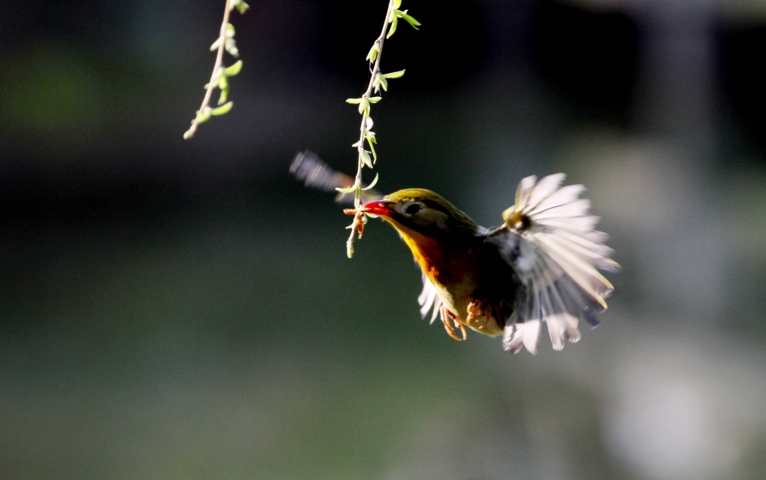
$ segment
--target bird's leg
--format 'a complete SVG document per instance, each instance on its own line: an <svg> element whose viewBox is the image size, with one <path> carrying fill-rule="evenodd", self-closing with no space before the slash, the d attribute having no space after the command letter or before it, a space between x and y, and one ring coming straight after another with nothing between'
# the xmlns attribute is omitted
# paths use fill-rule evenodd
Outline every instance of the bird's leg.
<svg viewBox="0 0 766 480"><path fill-rule="evenodd" d="M473 320L474 320L480 316L484 316L484 320L482 324L476 327L478 330L485 328L494 314L493 308L489 302L482 298L480 298L472 301L468 306L468 314L466 322L469 326Z"/></svg>
<svg viewBox="0 0 766 480"><path fill-rule="evenodd" d="M440 308L440 317L445 329L450 337L457 341L461 341L466 339L467 335L465 330L463 326L454 315L449 310L446 306L442 305ZM462 335L462 339L457 336L454 329L450 324L450 320L455 323L455 327L460 329Z"/></svg>
<svg viewBox="0 0 766 480"><path fill-rule="evenodd" d="M450 337L457 341L462 340L458 337L457 337L453 328L450 323L450 320L453 314L448 310L446 306L442 305L440 308L440 318L444 326L446 331Z"/></svg>

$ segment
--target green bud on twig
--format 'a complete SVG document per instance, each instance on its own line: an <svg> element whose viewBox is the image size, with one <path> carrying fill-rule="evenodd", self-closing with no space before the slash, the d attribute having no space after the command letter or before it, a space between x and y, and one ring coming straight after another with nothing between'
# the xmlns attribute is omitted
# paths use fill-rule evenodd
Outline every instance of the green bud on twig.
<svg viewBox="0 0 766 480"><path fill-rule="evenodd" d="M227 103L214 109L210 110L210 115L214 116L218 116L223 115L229 112L233 106L233 102L229 102Z"/></svg>
<svg viewBox="0 0 766 480"><path fill-rule="evenodd" d="M223 70L224 75L229 76L235 76L241 71L243 64L242 60L238 60L238 61Z"/></svg>

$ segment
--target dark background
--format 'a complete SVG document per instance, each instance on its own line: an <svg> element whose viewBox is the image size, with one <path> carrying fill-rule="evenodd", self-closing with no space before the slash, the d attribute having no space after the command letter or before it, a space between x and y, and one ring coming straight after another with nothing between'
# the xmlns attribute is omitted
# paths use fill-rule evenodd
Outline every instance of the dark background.
<svg viewBox="0 0 766 480"><path fill-rule="evenodd" d="M244 68L231 82L234 110L201 126L193 141L181 139L204 93L214 57L208 50L219 28L223 1L80 1L0 3L0 479L511 479L763 479L766 475L766 144L763 117L766 106L766 3L701 0L654 2L621 0L424 2L405 0L403 6L423 24L419 32L404 24L384 47L383 71L407 70L373 110L383 192L416 185L438 191L484 225L498 224L521 177L565 171L569 182L584 184L623 267L602 326L555 353L544 336L540 354L505 355L498 340L473 334L461 345L419 318L416 300L421 281L410 254L391 228L373 221L351 260L345 259L346 218L328 194L305 189L286 173L296 151L313 149L336 168L353 173L359 114L343 100L361 94L369 76L364 58L381 26L387 2L253 1L246 15L232 14Z"/></svg>

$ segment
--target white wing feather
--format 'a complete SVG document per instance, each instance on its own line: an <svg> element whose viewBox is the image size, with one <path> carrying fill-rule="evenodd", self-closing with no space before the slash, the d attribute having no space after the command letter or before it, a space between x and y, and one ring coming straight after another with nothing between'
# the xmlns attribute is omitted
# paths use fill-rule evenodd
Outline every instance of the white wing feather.
<svg viewBox="0 0 766 480"><path fill-rule="evenodd" d="M535 177L527 177L521 181L516 192L516 204L504 212L505 227L487 238L498 246L501 256L514 268L524 287L518 294L513 314L504 331L503 348L516 354L523 347L536 354L542 323L546 323L554 350L562 350L565 339L576 343L580 338L578 323L581 316L593 326L599 325L595 313L606 308L605 298L612 292L613 286L598 270L616 271L620 266L610 258L614 250L604 245L609 236L593 229L599 218L588 214L590 200L577 198L585 189L580 185L560 186L565 177L563 173L543 177L538 183Z"/></svg>
<svg viewBox="0 0 766 480"><path fill-rule="evenodd" d="M422 318L426 317L429 311L432 311L430 322L432 324L439 314L439 310L442 304L441 298L439 296L436 289L426 275L422 274L423 285L423 289L418 298L418 302L420 306L420 311Z"/></svg>

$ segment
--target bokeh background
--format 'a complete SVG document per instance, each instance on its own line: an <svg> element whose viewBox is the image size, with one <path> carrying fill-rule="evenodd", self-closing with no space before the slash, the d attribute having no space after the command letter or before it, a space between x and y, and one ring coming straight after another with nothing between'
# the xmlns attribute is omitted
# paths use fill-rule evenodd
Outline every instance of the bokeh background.
<svg viewBox="0 0 766 480"><path fill-rule="evenodd" d="M466 343L453 342L440 327L420 320L416 301L421 278L406 248L389 226L371 223L352 260L345 259L346 218L327 194L305 189L287 174L294 153L311 148L337 169L354 172L359 115L344 100L362 93L368 74L364 57L380 29L387 1L253 0L246 15L232 15L244 69L232 82L233 111L202 126L193 141L182 140L209 78L223 1L53 0L0 3L0 479L766 479L766 132L762 118L766 109L766 0L483 0L435 3L407 0L403 4L423 25L418 33L403 24L384 48L383 70L407 70L373 110L379 142L381 190L420 186L440 192L484 225L498 224L521 177L565 171L573 183L583 183L623 268L602 326L558 353L545 344L538 356L504 354L499 341L472 334Z"/></svg>

